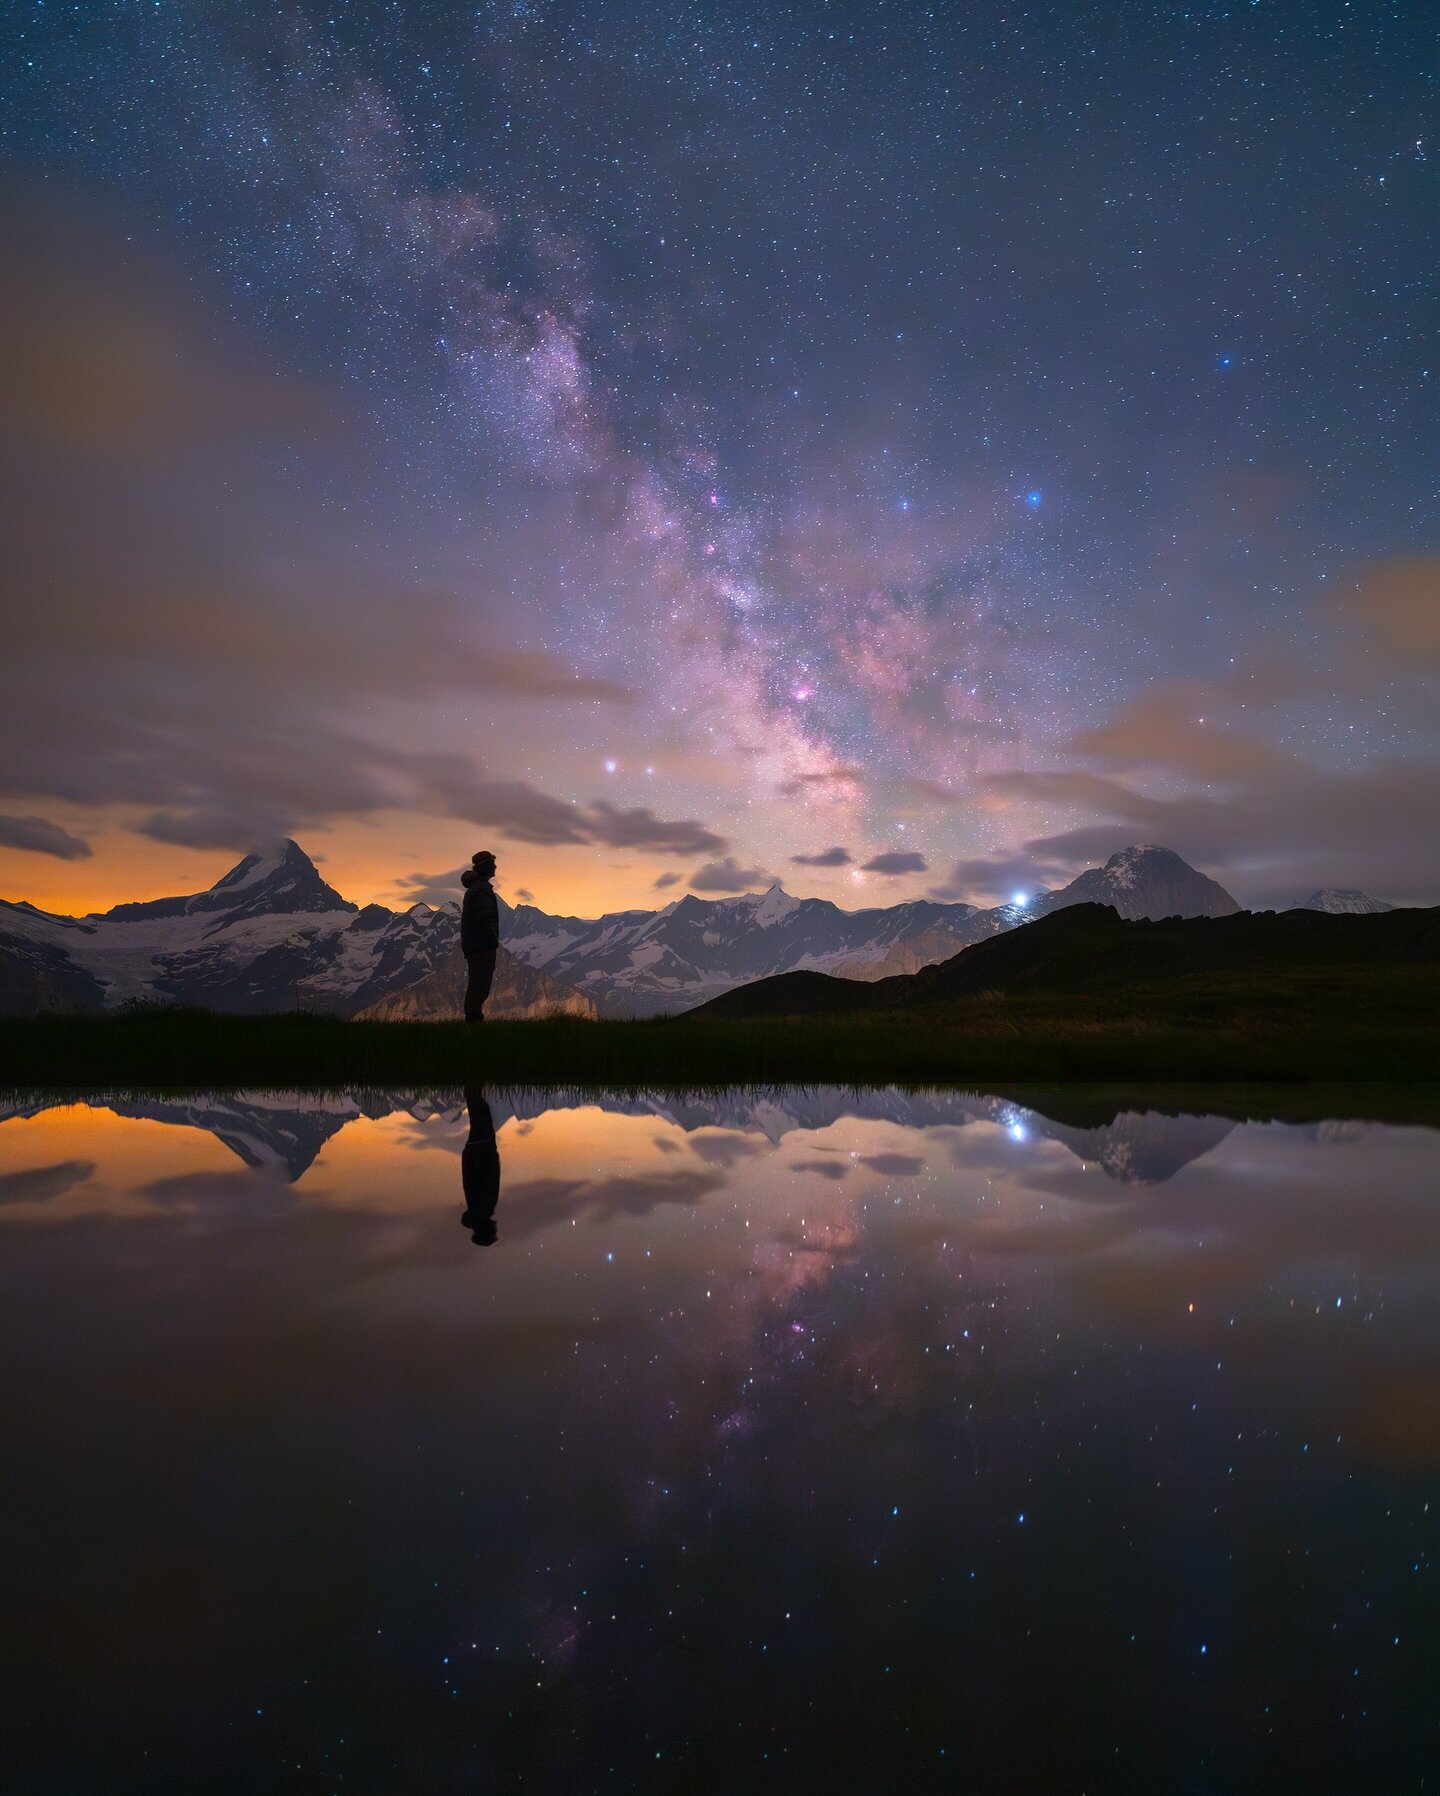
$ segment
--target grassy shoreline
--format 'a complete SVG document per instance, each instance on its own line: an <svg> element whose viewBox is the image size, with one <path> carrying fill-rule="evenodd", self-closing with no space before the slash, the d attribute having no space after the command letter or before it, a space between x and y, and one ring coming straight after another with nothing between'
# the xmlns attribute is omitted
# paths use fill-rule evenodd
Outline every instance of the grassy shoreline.
<svg viewBox="0 0 1440 1796"><path fill-rule="evenodd" d="M967 1084L996 1085L1422 1083L1440 1081L1440 1025L1412 1016L1398 1026L1277 1013L1155 1019L1126 1010L1097 1014L1094 1005L981 999L937 1013L738 1021L706 1019L590 1023L574 1019L505 1023L363 1023L309 1015L240 1017L166 1010L116 1016L62 1015L0 1019L0 1086L132 1085L277 1087L448 1084L667 1086L799 1084Z"/></svg>

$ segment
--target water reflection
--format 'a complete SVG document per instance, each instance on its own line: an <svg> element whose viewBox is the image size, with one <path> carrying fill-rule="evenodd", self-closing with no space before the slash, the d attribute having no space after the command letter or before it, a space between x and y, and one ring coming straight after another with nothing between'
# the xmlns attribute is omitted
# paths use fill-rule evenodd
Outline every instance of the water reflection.
<svg viewBox="0 0 1440 1796"><path fill-rule="evenodd" d="M1043 1108L977 1092L727 1092L694 1099L491 1090L15 1101L0 1124L0 1573L8 1787L33 1790L643 1788L1086 1790L1422 1789L1432 1772L1440 1629L1434 1584L1440 1503L1440 1141L1426 1129L1353 1122L1264 1124L1072 1095ZM495 1238L504 1157L503 1248L478 1277L468 1241Z"/></svg>
<svg viewBox="0 0 1440 1796"><path fill-rule="evenodd" d="M471 1240L478 1246L493 1246L499 1237L494 1218L500 1191L500 1162L493 1114L482 1087L466 1088L465 1099L469 1120L469 1133L462 1151L462 1186L466 1203L461 1222L471 1233Z"/></svg>
<svg viewBox="0 0 1440 1796"><path fill-rule="evenodd" d="M20 1101L0 1096L0 1117L36 1115L79 1102L121 1116L206 1130L252 1169L278 1173L291 1183L301 1179L333 1137L354 1124L405 1114L417 1120L453 1120L468 1111L474 1140L488 1139L509 1120L526 1123L557 1112L597 1109L610 1116L651 1117L693 1138L706 1130L760 1136L775 1146L791 1135L809 1135L849 1118L923 1129L996 1123L1016 1142L1061 1142L1077 1158L1121 1183L1158 1184L1218 1145L1237 1124L1225 1117L1117 1107L1101 1098L1071 1102L1064 1118L1003 1098L967 1092L913 1092L894 1088L860 1091L820 1088L764 1092L737 1091L704 1097L520 1090L478 1095L486 1118L475 1132L474 1090L379 1091L339 1094L251 1092L144 1098L106 1094Z"/></svg>

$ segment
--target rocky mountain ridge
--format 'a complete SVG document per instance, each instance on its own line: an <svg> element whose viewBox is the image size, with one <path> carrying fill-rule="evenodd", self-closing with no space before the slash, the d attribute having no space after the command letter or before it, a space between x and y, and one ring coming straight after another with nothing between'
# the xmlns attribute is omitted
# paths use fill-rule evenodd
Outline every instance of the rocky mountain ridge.
<svg viewBox="0 0 1440 1796"><path fill-rule="evenodd" d="M754 980L802 970L869 982L908 973L948 959L966 947L1077 903L1106 902L1127 917L1229 915L1241 908L1231 895L1168 849L1143 844L1120 851L1101 868L1087 870L1062 889L984 910L968 904L921 900L848 913L825 899L796 899L776 884L764 893L708 901L689 894L656 912L624 911L592 920L551 916L528 905L502 911L502 936L515 954L591 995L604 1015L651 1015L695 1005Z"/></svg>
<svg viewBox="0 0 1440 1796"><path fill-rule="evenodd" d="M529 905L502 908L502 939L518 957L593 996L602 1014L645 1016L676 1010L767 974L802 967L845 972L854 977L878 977L892 969L891 959L923 965L954 952L972 938L973 905L922 900L848 913L824 898L797 899L777 885L764 892L711 900L689 894L654 912L639 910L611 913L594 920L552 916Z"/></svg>

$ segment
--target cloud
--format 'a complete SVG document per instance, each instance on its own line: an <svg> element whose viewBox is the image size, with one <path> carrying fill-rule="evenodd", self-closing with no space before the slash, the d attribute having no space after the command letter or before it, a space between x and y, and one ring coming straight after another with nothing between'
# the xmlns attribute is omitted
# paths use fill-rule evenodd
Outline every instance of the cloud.
<svg viewBox="0 0 1440 1796"><path fill-rule="evenodd" d="M463 820L513 840L542 844L587 844L689 856L725 850L726 840L694 818L666 819L647 807L621 808L608 801L566 802L523 780L492 777L464 754L407 750L359 738L340 725L269 695L227 692L200 681L137 678L133 700L77 671L86 696L69 706L17 679L0 711L0 762L23 773L24 787L64 801L154 806L135 827L154 840L200 848L238 848L341 816L361 817L392 808ZM84 727L73 722L78 706Z"/></svg>
<svg viewBox="0 0 1440 1796"><path fill-rule="evenodd" d="M1440 659L1440 556L1400 558L1378 562L1362 570L1349 590L1341 593L1332 604L1332 613L1359 625L1379 646L1403 664L1433 663Z"/></svg>
<svg viewBox="0 0 1440 1796"><path fill-rule="evenodd" d="M36 816L0 815L0 846L50 856L64 860L90 859L92 851L87 842L46 819Z"/></svg>
<svg viewBox="0 0 1440 1796"><path fill-rule="evenodd" d="M910 851L894 851L880 854L863 864L862 871L890 876L928 871L928 864L921 853Z"/></svg>
<svg viewBox="0 0 1440 1796"><path fill-rule="evenodd" d="M682 881L683 875L678 872L672 870L663 873L654 881L653 890L664 890Z"/></svg>
<svg viewBox="0 0 1440 1796"><path fill-rule="evenodd" d="M1034 892L1067 883L1073 871L1052 860L1042 860L1023 852L1012 856L977 857L957 860L947 880L928 891L929 897L941 901L966 901L986 908L1011 900L1017 891Z"/></svg>
<svg viewBox="0 0 1440 1796"><path fill-rule="evenodd" d="M924 1170L925 1163L923 1157L895 1152L884 1152L861 1156L861 1163L869 1168L889 1177L915 1176Z"/></svg>
<svg viewBox="0 0 1440 1796"><path fill-rule="evenodd" d="M773 883L771 874L757 868L741 868L730 855L723 859L703 865L691 878L690 885L694 891L733 894L768 886Z"/></svg>
<svg viewBox="0 0 1440 1796"><path fill-rule="evenodd" d="M1106 724L1078 733L1067 746L1070 753L1128 766L1156 765L1170 768L1199 781L1229 781L1250 779L1289 764L1289 757L1256 736L1230 726L1220 712L1229 696L1192 683L1171 682L1129 703Z"/></svg>
<svg viewBox="0 0 1440 1796"><path fill-rule="evenodd" d="M790 857L791 862L798 865L825 868L841 867L851 864L852 857L847 849L842 846L835 846L812 855L795 854Z"/></svg>
<svg viewBox="0 0 1440 1796"><path fill-rule="evenodd" d="M265 362L204 327L159 257L143 252L76 196L56 194L51 183L29 190L11 181L2 196L8 253L0 273L0 396L8 425L43 450L108 455L146 463L259 431L325 428L334 422L317 390L301 382L279 380Z"/></svg>
<svg viewBox="0 0 1440 1796"><path fill-rule="evenodd" d="M462 874L467 868L457 867L447 871L431 874L418 871L400 876L394 883L401 904L406 907L418 903L424 903L436 908L459 900L463 891L461 882Z"/></svg>
<svg viewBox="0 0 1440 1796"><path fill-rule="evenodd" d="M523 903L533 904L535 901L533 892L525 888L517 888L513 895Z"/></svg>
<svg viewBox="0 0 1440 1796"><path fill-rule="evenodd" d="M895 782L899 793L905 798L916 801L928 807L938 806L944 808L956 806L965 801L967 794L943 783L911 774L904 774Z"/></svg>
<svg viewBox="0 0 1440 1796"><path fill-rule="evenodd" d="M541 699L587 700L628 705L638 702L636 691L610 679L583 676L566 668L552 656L539 652L496 654L481 648L468 658L463 676L451 669L451 678L498 694Z"/></svg>
<svg viewBox="0 0 1440 1796"><path fill-rule="evenodd" d="M721 852L727 845L725 840L694 820L667 820L659 818L648 808L621 809L605 801L597 800L589 808L582 826L589 832L590 839L615 847L647 847L659 852L686 855Z"/></svg>
<svg viewBox="0 0 1440 1796"><path fill-rule="evenodd" d="M623 1176L587 1178L542 1178L507 1184L503 1209L505 1238L513 1242L531 1237L564 1222L608 1224L621 1218L645 1217L663 1206L696 1204L724 1186L725 1176L706 1167L674 1166L658 1171L628 1172Z"/></svg>
<svg viewBox="0 0 1440 1796"><path fill-rule="evenodd" d="M338 414L307 387L254 366L160 257L138 251L89 211L0 199L0 214L30 251L0 272L7 331L0 346L0 390L9 402L10 429L0 435L0 501L16 590L36 597L9 619L0 687L0 789L19 797L140 808L139 833L169 845L224 849L394 807L472 822L518 841L625 847L689 856L723 853L727 841L699 821L606 802L572 804L451 750L423 750L412 720L437 702L506 706L510 740L561 705L633 705L632 688L519 641L503 571L457 580L454 591L417 586L413 566L332 529L301 493L293 461L319 458L321 482L341 492L375 470L358 459L342 463ZM88 847L40 819L19 816L0 832L0 845L75 858Z"/></svg>
<svg viewBox="0 0 1440 1796"><path fill-rule="evenodd" d="M1252 904L1289 903L1322 885L1356 886L1396 902L1434 903L1440 891L1434 843L1440 839L1440 783L1434 768L1418 761L1384 760L1348 772L1286 764L1222 796L1202 792L1155 798L1118 780L1083 772L1020 771L992 776L987 783L996 793L1047 809L1071 807L1100 819L1027 840L1023 852L1040 862L1087 866L1138 840L1166 845Z"/></svg>
<svg viewBox="0 0 1440 1796"><path fill-rule="evenodd" d="M156 841L201 850L247 848L252 844L286 837L297 824L296 814L285 808L241 801L235 804L209 804L186 811L161 810L148 815L134 826L137 833Z"/></svg>
<svg viewBox="0 0 1440 1796"><path fill-rule="evenodd" d="M779 789L781 796L800 796L810 792L823 791L827 788L845 789L846 795L861 782L863 776L862 770L852 767L840 767L801 772L783 783Z"/></svg>
<svg viewBox="0 0 1440 1796"><path fill-rule="evenodd" d="M766 1156L771 1150L769 1141L763 1136L721 1130L720 1125L715 1125L713 1130L703 1129L689 1136L688 1143L692 1154L706 1164L729 1167L744 1159Z"/></svg>
<svg viewBox="0 0 1440 1796"><path fill-rule="evenodd" d="M44 1166L0 1174L0 1205L4 1204L49 1201L88 1179L95 1171L95 1163L82 1160L69 1160Z"/></svg>

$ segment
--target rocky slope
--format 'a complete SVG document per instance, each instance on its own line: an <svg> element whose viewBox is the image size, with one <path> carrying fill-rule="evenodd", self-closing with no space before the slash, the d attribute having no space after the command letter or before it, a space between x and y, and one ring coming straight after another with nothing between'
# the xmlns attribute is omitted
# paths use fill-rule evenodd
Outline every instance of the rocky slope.
<svg viewBox="0 0 1440 1796"><path fill-rule="evenodd" d="M515 1019L565 1015L594 1019L597 1013L593 1001L577 990L524 963L503 946L498 950L494 982L486 1007L487 1017ZM361 1019L386 1021L451 1020L463 1017L468 968L457 947L451 956L416 984L382 997L355 1014Z"/></svg>

